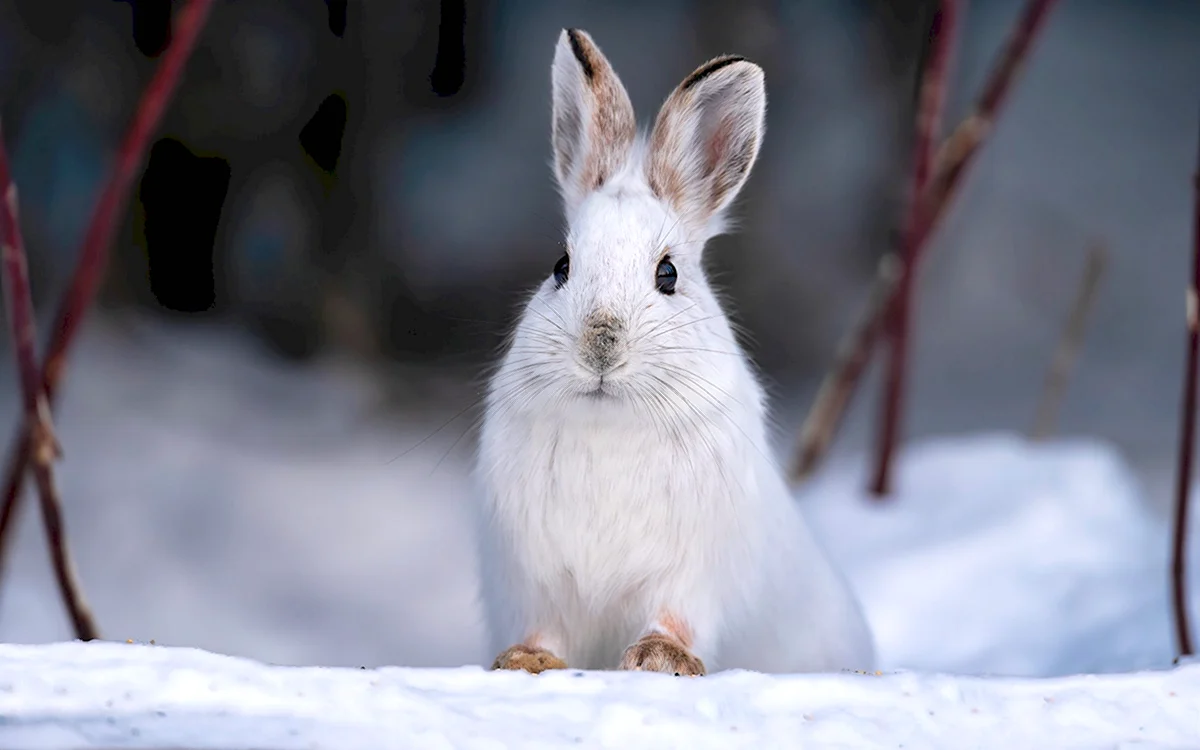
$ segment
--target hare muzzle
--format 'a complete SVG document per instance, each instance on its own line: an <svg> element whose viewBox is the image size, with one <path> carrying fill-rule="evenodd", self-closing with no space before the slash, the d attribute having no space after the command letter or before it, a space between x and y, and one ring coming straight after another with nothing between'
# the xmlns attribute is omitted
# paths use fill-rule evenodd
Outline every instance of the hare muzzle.
<svg viewBox="0 0 1200 750"><path fill-rule="evenodd" d="M580 357L585 366L599 376L607 374L619 365L623 349L625 326L619 319L609 313L592 313L585 322L585 327L580 340Z"/></svg>

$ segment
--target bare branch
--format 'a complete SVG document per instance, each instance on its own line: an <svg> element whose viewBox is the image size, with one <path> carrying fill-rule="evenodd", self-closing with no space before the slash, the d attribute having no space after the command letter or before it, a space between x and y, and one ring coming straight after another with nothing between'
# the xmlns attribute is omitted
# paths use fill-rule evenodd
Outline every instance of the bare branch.
<svg viewBox="0 0 1200 750"><path fill-rule="evenodd" d="M206 22L213 0L189 0L177 17L172 42L163 54L153 77L139 101L133 120L119 148L116 161L90 220L81 251L67 290L60 304L41 374L42 388L46 402L52 406L65 366L66 354L100 284L118 221L127 203L131 187L138 174L150 138L156 130L176 87L182 71ZM17 432L6 468L3 499L0 509L0 574L3 570L13 533L14 520L27 466L32 458L31 424L23 421Z"/></svg>
<svg viewBox="0 0 1200 750"><path fill-rule="evenodd" d="M24 420L30 427L33 466L53 564L62 597L73 624L76 637L83 641L98 638L98 631L76 575L63 529L61 503L54 480L53 462L61 453L53 431L49 410L39 375L36 350L36 327L27 267L27 260L19 225L17 190L11 179L7 155L0 130L0 251L2 257L5 298L23 396Z"/></svg>
<svg viewBox="0 0 1200 750"><path fill-rule="evenodd" d="M1197 361L1200 350L1200 151L1198 151L1197 171L1194 177L1194 211L1192 276L1186 300L1187 339L1188 345L1183 388L1180 443L1178 457L1171 572L1175 626L1180 655L1185 657L1195 654L1189 624L1186 577L1186 546L1195 434Z"/></svg>
<svg viewBox="0 0 1200 750"><path fill-rule="evenodd" d="M939 223L964 171L987 134L1017 68L1054 0L1030 0L992 73L973 114L961 123L938 150L930 176L916 203L920 210L913 210L913 220L905 233L904 248L920 248ZM790 470L791 481L798 482L810 475L823 456L866 369L866 365L883 330L883 321L891 315L896 297L887 305L877 306L874 293L863 317L847 335L839 351L859 351L863 360L848 368L841 354L824 383L805 422ZM882 263L873 288L879 289L898 282L887 280L886 264ZM875 310L879 320L870 320L871 310ZM881 475L886 479L888 468L884 466Z"/></svg>
<svg viewBox="0 0 1200 750"><path fill-rule="evenodd" d="M1107 252L1102 242L1096 241L1089 245L1084 270L1077 293L1045 381L1041 399L1037 408L1031 439L1038 440L1046 438L1053 432L1059 407L1076 358L1081 347L1088 317L1093 306L1100 281L1107 263Z"/></svg>
<svg viewBox="0 0 1200 750"><path fill-rule="evenodd" d="M894 299L882 322L891 354L888 364L883 419L880 434L880 449L884 456L890 456L894 447L902 405L904 368L908 343L909 317L915 269L924 244L911 241L911 236L917 225L923 192L927 185L934 153L933 144L938 137L947 86L948 69L959 12L957 0L941 0L930 31L932 48L924 71L917 120L917 133L913 166L913 187L910 198L910 208L904 229L906 237L901 249L901 266Z"/></svg>
<svg viewBox="0 0 1200 750"><path fill-rule="evenodd" d="M875 496L890 494L892 461L900 430L907 357L909 304L906 292L928 239L937 227L964 174L984 140L989 133L1018 71L1023 67L1035 38L1041 29L1056 0L1028 0L998 60L994 65L973 113L960 124L939 151L931 179L915 204L905 234L902 257L906 259L896 300L888 314L892 321L887 324L894 330L883 404L884 412L879 438L876 469L870 488Z"/></svg>

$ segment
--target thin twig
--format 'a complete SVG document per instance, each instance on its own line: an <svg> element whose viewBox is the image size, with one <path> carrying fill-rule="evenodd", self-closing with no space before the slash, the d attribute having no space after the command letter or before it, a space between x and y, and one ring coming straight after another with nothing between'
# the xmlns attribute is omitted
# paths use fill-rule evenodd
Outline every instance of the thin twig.
<svg viewBox="0 0 1200 750"><path fill-rule="evenodd" d="M0 123L0 219L0 249L2 249L6 306L14 346L25 417L29 424L43 424L42 435L54 441L50 415L41 386L36 349L36 326L28 273L27 258L20 229L17 190L12 181L3 135L2 123Z"/></svg>
<svg viewBox="0 0 1200 750"><path fill-rule="evenodd" d="M93 616L82 592L63 529L61 502L54 478L53 463L61 454L50 419L50 412L39 377L36 348L36 327L27 267L27 260L19 225L17 190L11 179L7 155L0 129L0 222L0 254L3 258L3 276L8 315L23 397L25 423L30 425L33 466L52 561L61 594L78 640L92 640L100 637Z"/></svg>
<svg viewBox="0 0 1200 750"><path fill-rule="evenodd" d="M961 11L958 0L941 0L940 6L935 13L930 30L930 47L927 66L924 70L917 116L917 135L913 165L913 190L909 200L916 206L932 171L935 152L934 146L940 137L941 124L948 85L950 63L959 26ZM910 224L915 218L915 210L910 213Z"/></svg>
<svg viewBox="0 0 1200 750"><path fill-rule="evenodd" d="M156 130L176 87L184 66L207 19L214 0L189 0L178 14L171 43L163 54L153 77L140 99L131 124L119 148L115 163L91 217L80 254L67 290L62 298L41 372L41 379L45 399L52 406L64 371L66 355L99 286L119 219L128 201L131 187L139 172L150 137ZM0 511L0 575L3 570L11 540L18 500L21 494L26 467L32 456L29 424L21 421L6 467L3 501Z"/></svg>
<svg viewBox="0 0 1200 750"><path fill-rule="evenodd" d="M1076 297L1063 330L1050 367L1036 412L1031 438L1035 440L1045 439L1053 432L1059 407L1062 402L1066 386L1082 343L1087 321L1095 300L1097 291L1107 263L1107 252L1102 242L1096 241L1089 245L1084 270Z"/></svg>
<svg viewBox="0 0 1200 750"><path fill-rule="evenodd" d="M973 113L959 125L939 150L933 175L917 203L905 235L903 257L910 260L901 274L913 275L922 250L939 223L964 173L991 129L1016 75L1026 61L1033 42L1056 0L1028 0L997 62L994 66ZM878 497L890 494L892 462L899 433L907 354L907 302L899 293L888 317L894 317L900 334L893 339L892 356L889 363L884 400L884 417L880 432L876 469L869 489Z"/></svg>
<svg viewBox="0 0 1200 750"><path fill-rule="evenodd" d="M897 289L901 263L897 253L888 252L881 260L865 309L840 344L832 366L822 381L813 404L802 426L799 441L789 469L789 481L795 485L807 480L825 455L842 422L841 418L860 378L869 362L874 343L881 332L885 309Z"/></svg>
<svg viewBox="0 0 1200 750"><path fill-rule="evenodd" d="M1196 173L1194 177L1194 211L1192 276L1186 303L1188 346L1183 389L1180 444L1178 462L1171 570L1174 617L1180 656L1192 656L1194 652L1189 624L1186 578L1186 548L1195 428L1197 377L1197 359L1200 352L1200 151L1198 151Z"/></svg>
<svg viewBox="0 0 1200 750"><path fill-rule="evenodd" d="M86 233L79 261L59 310L43 370L47 395L52 400L63 371L67 352L101 281L118 223L129 200L132 186L140 171L149 140L157 129L176 88L183 69L206 22L213 0L190 0L179 14L171 43L139 101L133 120L119 148L113 170L96 206Z"/></svg>

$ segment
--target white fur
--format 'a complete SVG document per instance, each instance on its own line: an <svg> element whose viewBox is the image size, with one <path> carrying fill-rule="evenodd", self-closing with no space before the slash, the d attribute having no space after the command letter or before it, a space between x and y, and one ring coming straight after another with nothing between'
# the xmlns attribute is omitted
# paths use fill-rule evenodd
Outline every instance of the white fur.
<svg viewBox="0 0 1200 750"><path fill-rule="evenodd" d="M692 650L708 667L787 672L869 669L873 664L872 638L854 596L811 534L766 443L764 394L702 272L701 252L734 195L718 195L711 216L695 212L704 197L706 174L692 170L684 211L653 194L645 167L654 156L640 139L619 169L584 197L560 182L568 208L570 275L561 289L548 277L530 298L489 391L477 466L485 489L480 520L482 589L494 653L531 637L575 668L616 668L625 647L658 628L666 612L687 623L695 635ZM754 133L738 132L730 147L761 142L765 105L761 69L746 61L722 69L726 89L703 97L717 107L684 103L674 117L694 120L726 116ZM586 319L599 310L623 323L625 329L618 345L620 364L601 378L580 357ZM679 271L675 295L656 290L655 271L665 249ZM670 142L671 151L694 165L703 141ZM576 63L564 31L556 51L555 74ZM569 105L586 111L590 104L578 87L559 86L555 95L581 96ZM718 153L717 170L727 168L726 154ZM587 395L602 383L605 396Z"/></svg>

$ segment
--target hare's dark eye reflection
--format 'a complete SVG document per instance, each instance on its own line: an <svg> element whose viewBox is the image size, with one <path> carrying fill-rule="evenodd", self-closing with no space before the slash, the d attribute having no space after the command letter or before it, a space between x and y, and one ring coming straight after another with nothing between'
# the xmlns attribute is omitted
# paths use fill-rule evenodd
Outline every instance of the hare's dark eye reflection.
<svg viewBox="0 0 1200 750"><path fill-rule="evenodd" d="M565 253L558 261L554 268L553 274L556 284L556 288L560 288L565 284L568 279L569 273L569 256Z"/></svg>
<svg viewBox="0 0 1200 750"><path fill-rule="evenodd" d="M664 294L669 295L674 293L678 274L674 265L667 256L658 265L656 273L656 285L659 291Z"/></svg>

